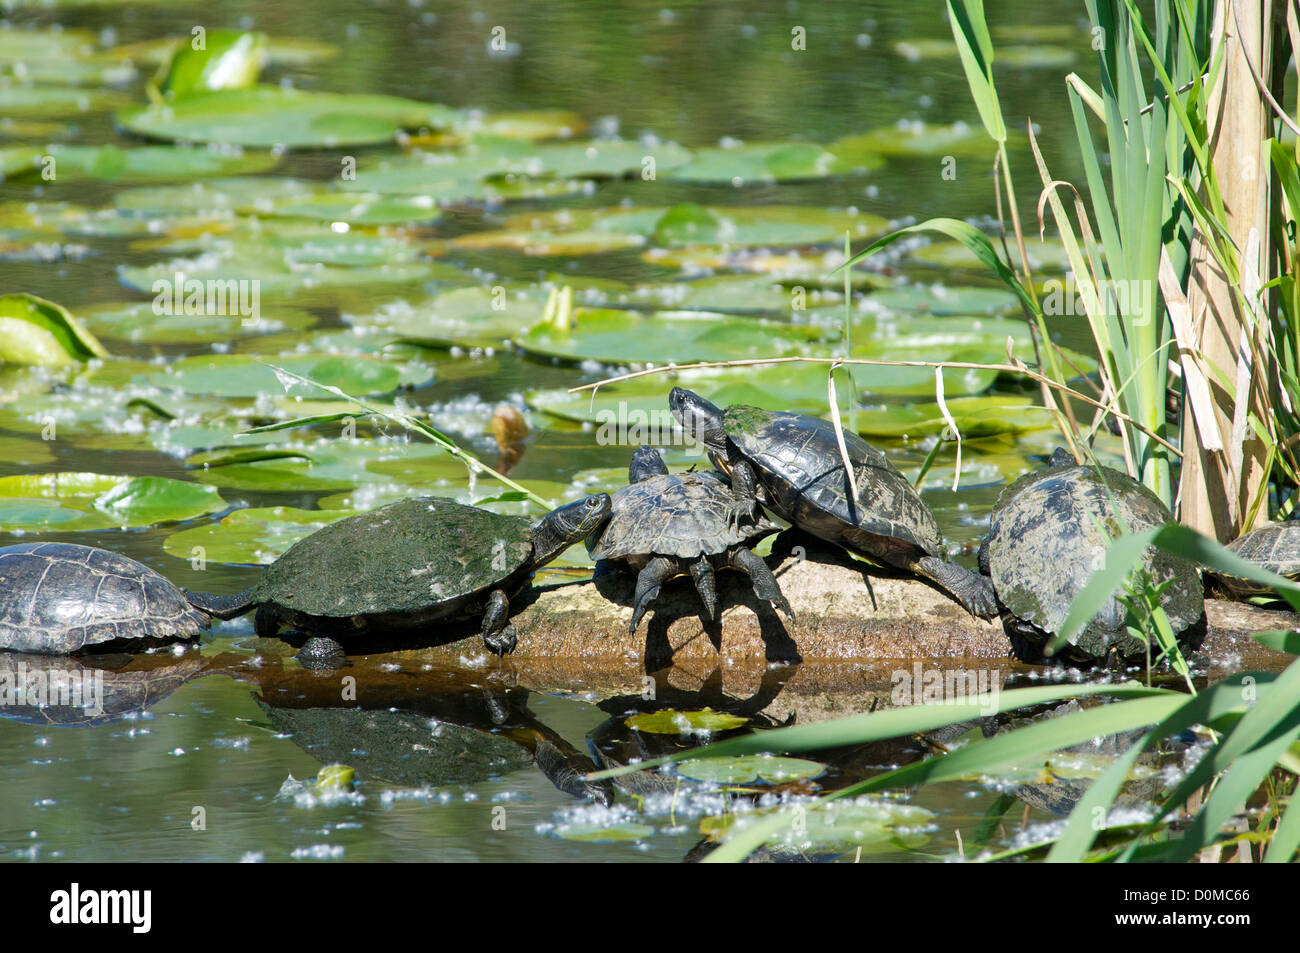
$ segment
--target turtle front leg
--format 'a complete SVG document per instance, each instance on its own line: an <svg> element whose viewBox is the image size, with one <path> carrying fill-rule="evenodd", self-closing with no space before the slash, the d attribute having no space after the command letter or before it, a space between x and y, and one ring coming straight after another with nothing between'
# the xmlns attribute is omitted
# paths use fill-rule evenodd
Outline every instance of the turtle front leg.
<svg viewBox="0 0 1300 953"><path fill-rule="evenodd" d="M513 627L508 624L509 614L509 600L503 590L493 590L488 598L482 621L481 633L486 647L492 653L500 657L512 652L517 644L517 637Z"/></svg>
<svg viewBox="0 0 1300 953"><path fill-rule="evenodd" d="M740 545L728 550L725 556L727 567L744 571L749 575L754 592L761 599L767 601L782 612L793 623L794 614L777 581L765 561L746 546Z"/></svg>
<svg viewBox="0 0 1300 953"><path fill-rule="evenodd" d="M634 634L649 604L659 595L661 584L682 572L678 560L667 557L657 556L647 562L638 575L634 596L634 610L629 631Z"/></svg>
<svg viewBox="0 0 1300 953"><path fill-rule="evenodd" d="M719 605L716 590L716 581L713 568L709 561L707 556L702 556L690 563L690 569L697 591L704 606L706 621L714 621L718 617Z"/></svg>
<svg viewBox="0 0 1300 953"><path fill-rule="evenodd" d="M991 579L938 557L926 556L918 560L909 567L912 571L936 584L973 615L982 618L994 618L1001 612Z"/></svg>
<svg viewBox="0 0 1300 953"><path fill-rule="evenodd" d="M760 500L760 493L755 472L752 466L744 460L730 462L730 483L732 492L735 497L730 520L732 528L737 528L743 520L756 518L761 515Z"/></svg>

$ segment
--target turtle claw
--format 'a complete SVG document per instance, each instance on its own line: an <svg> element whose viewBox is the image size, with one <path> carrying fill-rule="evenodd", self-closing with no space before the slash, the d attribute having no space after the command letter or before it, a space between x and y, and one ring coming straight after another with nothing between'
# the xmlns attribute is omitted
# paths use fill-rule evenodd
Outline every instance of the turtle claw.
<svg viewBox="0 0 1300 953"><path fill-rule="evenodd" d="M513 652L517 645L517 637L513 625L509 625L499 632L483 635L485 645L490 652L500 657Z"/></svg>

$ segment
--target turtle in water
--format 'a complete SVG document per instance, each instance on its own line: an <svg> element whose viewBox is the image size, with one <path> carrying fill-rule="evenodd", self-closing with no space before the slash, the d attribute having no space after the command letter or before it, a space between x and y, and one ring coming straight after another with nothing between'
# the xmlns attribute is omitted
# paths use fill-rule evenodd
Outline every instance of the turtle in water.
<svg viewBox="0 0 1300 953"><path fill-rule="evenodd" d="M1285 522L1272 522L1245 533L1226 547L1239 556L1263 569L1293 580L1300 580L1300 522L1289 520ZM1216 572L1211 574L1214 583L1231 597L1242 599L1268 595L1274 591L1262 584L1242 578Z"/></svg>
<svg viewBox="0 0 1300 953"><path fill-rule="evenodd" d="M588 551L595 560L623 563L638 573L630 631L635 632L648 606L658 595L662 584L678 575L691 575L709 621L716 620L719 610L714 570L735 569L749 574L755 594L793 619L792 611L766 563L748 547L780 529L763 516L752 495L738 495L723 477L710 471L670 474L658 452L643 444L634 453L628 472L629 485L611 495L611 516L601 531L587 540Z"/></svg>
<svg viewBox="0 0 1300 953"><path fill-rule="evenodd" d="M991 579L1001 606L1005 609L1004 626L1017 656L1027 661L1040 661L1045 641L1058 632L1074 600L1103 561L1112 540L1124 532L1138 532L1173 521L1170 512L1154 493L1123 473L1107 467L1079 466L1068 452L1058 449L1043 468L1023 476L1000 493L979 556L981 570ZM1141 565L1155 586L1167 585L1159 599L1178 640L1194 649L1205 635L1202 583L1196 565L1188 560L1151 547ZM1127 630L1125 605L1112 593L1066 651L1068 660L1090 665L1112 653L1124 660L1146 654L1146 644Z"/></svg>
<svg viewBox="0 0 1300 953"><path fill-rule="evenodd" d="M525 587L535 571L596 530L610 514L610 496L600 493L555 509L534 525L525 518L499 514L435 497L408 499L335 522L299 541L267 568L255 586L231 597L187 592L191 604L226 619L256 608L255 632L272 637L283 624L311 633L303 661L337 662L343 652L339 640L364 631L415 629L442 618L482 618L481 633L488 649L501 656L513 650L517 641L509 620L509 599Z"/></svg>
<svg viewBox="0 0 1300 953"><path fill-rule="evenodd" d="M128 557L103 549L68 543L27 543L0 548L0 649L41 654L67 654L91 648L140 640L192 639L210 625L209 614L190 604L181 590L156 571Z"/></svg>
<svg viewBox="0 0 1300 953"><path fill-rule="evenodd" d="M753 493L776 514L805 532L880 562L907 570L932 582L976 616L988 618L998 615L997 602L988 580L946 559L936 519L913 487L879 450L851 432L843 433L846 452L853 466L856 500L846 472L835 429L827 420L789 412L771 412L752 406L734 405L722 410L692 391L674 386L668 402L677 421L703 443L713 463L730 477L737 493Z"/></svg>

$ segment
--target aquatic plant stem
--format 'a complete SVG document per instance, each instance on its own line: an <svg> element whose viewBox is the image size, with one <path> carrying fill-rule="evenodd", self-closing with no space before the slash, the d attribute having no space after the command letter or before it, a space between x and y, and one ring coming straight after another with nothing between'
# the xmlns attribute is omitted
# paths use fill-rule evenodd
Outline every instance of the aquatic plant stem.
<svg viewBox="0 0 1300 953"><path fill-rule="evenodd" d="M369 414L393 421L408 430L420 433L464 464L471 473L484 473L516 491L525 494L530 500L547 509L554 509L554 503L542 497L477 459L434 428L409 415L387 411L373 406L335 386L323 384L268 362L259 362L270 368L279 376L288 377L337 396L364 410Z"/></svg>

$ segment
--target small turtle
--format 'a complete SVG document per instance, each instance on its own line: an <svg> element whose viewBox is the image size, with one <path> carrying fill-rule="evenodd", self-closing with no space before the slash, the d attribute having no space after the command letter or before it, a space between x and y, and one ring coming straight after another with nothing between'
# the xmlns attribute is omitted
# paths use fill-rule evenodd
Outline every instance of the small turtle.
<svg viewBox="0 0 1300 953"><path fill-rule="evenodd" d="M409 499L335 522L299 541L269 566L254 586L232 597L187 592L191 604L226 619L256 607L255 632L272 637L283 623L313 634L305 661L341 657L340 639L365 631L418 629L439 618L482 618L482 636L489 651L503 656L517 645L514 630L508 623L510 598L525 587L535 571L596 530L610 513L610 498L603 492L558 508L534 525L522 517L503 515L435 497Z"/></svg>
<svg viewBox="0 0 1300 953"><path fill-rule="evenodd" d="M1003 624L1017 655L1028 661L1040 661L1043 644L1059 630L1073 601L1103 561L1112 540L1124 532L1138 532L1173 521L1168 510L1155 494L1123 473L1107 467L1079 466L1065 450L1057 450L1044 468L1025 475L1002 491L994 507L989 530L979 552L980 569L990 577L1006 616ZM1160 602L1179 641L1196 648L1205 632L1202 582L1194 563L1151 547L1142 565L1156 586L1167 584ZM1125 606L1112 593L1067 651L1068 660L1087 664L1103 659L1112 652L1126 660L1146 653L1146 644L1127 631Z"/></svg>
<svg viewBox="0 0 1300 953"><path fill-rule="evenodd" d="M181 590L156 571L128 557L103 549L68 543L27 543L0 548L0 649L41 654L69 654L84 649L141 640L192 639L210 625L210 615L191 605Z"/></svg>
<svg viewBox="0 0 1300 953"><path fill-rule="evenodd" d="M755 493L773 512L805 532L885 564L905 569L934 583L974 615L988 618L997 615L996 599L987 579L947 560L935 517L912 486L881 452L853 433L844 432L845 448L853 466L857 494L854 500L833 425L827 420L789 412L771 412L745 405L730 406L724 411L693 392L675 386L668 401L678 422L704 444L714 465L729 475L737 493Z"/></svg>
<svg viewBox="0 0 1300 953"><path fill-rule="evenodd" d="M749 574L755 593L793 619L792 611L768 565L748 547L780 529L761 515L752 497L737 495L723 477L710 471L670 474L658 453L646 445L636 450L629 468L629 485L613 493L610 519L601 532L588 539L587 548L594 560L622 562L638 573L630 631L635 632L649 604L658 596L661 584L677 576L691 574L709 621L717 618L719 610L714 570L735 569Z"/></svg>
<svg viewBox="0 0 1300 953"><path fill-rule="evenodd" d="M1226 547L1234 553L1261 568L1292 580L1300 580L1300 522L1289 520L1285 522L1271 522L1245 533ZM1269 587L1253 581L1216 572L1211 574L1213 582L1232 597L1243 599L1268 595L1273 592Z"/></svg>

